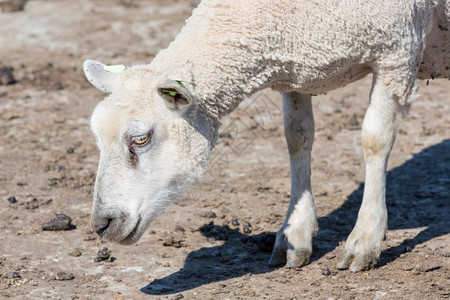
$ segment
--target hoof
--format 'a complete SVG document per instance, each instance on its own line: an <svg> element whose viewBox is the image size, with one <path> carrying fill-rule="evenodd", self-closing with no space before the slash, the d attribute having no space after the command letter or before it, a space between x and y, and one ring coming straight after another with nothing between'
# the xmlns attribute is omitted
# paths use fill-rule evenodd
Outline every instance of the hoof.
<svg viewBox="0 0 450 300"><path fill-rule="evenodd" d="M358 272L368 270L374 268L378 262L378 256L374 254L367 254L355 255L348 251L344 250L344 252L337 266L338 270L343 270L348 269L353 272Z"/></svg>
<svg viewBox="0 0 450 300"><path fill-rule="evenodd" d="M293 268L299 268L309 263L309 262L312 252L311 250L304 248L300 248L302 249L291 249L287 250L287 261L285 267L290 269Z"/></svg>
<svg viewBox="0 0 450 300"><path fill-rule="evenodd" d="M274 248L272 252L271 256L268 263L270 267L277 267L285 264L286 262L286 250L281 248Z"/></svg>

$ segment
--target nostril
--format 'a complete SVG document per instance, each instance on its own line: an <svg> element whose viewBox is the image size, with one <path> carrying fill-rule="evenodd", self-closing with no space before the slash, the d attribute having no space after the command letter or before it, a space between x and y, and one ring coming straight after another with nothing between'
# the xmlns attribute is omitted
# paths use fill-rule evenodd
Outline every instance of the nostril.
<svg viewBox="0 0 450 300"><path fill-rule="evenodd" d="M113 219L111 218L106 218L100 221L100 222L96 224L95 229L96 233L100 236L102 237L103 236L105 232L108 228L110 224Z"/></svg>

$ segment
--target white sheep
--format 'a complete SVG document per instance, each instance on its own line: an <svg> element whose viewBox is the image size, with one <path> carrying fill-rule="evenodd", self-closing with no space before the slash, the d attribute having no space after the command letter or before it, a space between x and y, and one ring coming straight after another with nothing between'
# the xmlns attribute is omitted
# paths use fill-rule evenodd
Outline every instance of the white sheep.
<svg viewBox="0 0 450 300"><path fill-rule="evenodd" d="M270 87L283 93L285 131L290 157L292 191L287 216L277 236L270 264L300 267L308 263L312 250L312 239L318 229L315 205L311 191L310 172L311 149L314 137L314 124L310 94L322 94L373 73L373 82L369 105L362 127L362 142L366 164L366 181L362 204L355 227L348 238L338 268L358 271L373 267L377 263L387 228L387 213L385 201L385 177L387 160L396 136L399 123L416 96L416 78L450 77L450 0L298 0L294 1L206 0L201 3L175 40L148 65L128 68L118 74L105 70L105 65L91 60L84 62L84 71L89 81L96 87L110 95L96 107L91 120L91 125L100 150L100 159L94 196L92 226L105 239L125 244L136 242L159 212L178 199L185 190L198 182L206 170L212 147L216 141L220 118L235 109L243 99L264 88Z"/></svg>

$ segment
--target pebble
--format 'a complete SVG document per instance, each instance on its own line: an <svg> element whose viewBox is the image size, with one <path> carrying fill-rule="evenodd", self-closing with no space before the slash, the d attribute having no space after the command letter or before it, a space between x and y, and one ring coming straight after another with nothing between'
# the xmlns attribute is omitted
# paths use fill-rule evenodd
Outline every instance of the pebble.
<svg viewBox="0 0 450 300"><path fill-rule="evenodd" d="M325 267L326 268L322 268L322 275L327 276L331 275L331 270L330 272L329 268Z"/></svg>
<svg viewBox="0 0 450 300"><path fill-rule="evenodd" d="M73 229L74 226L71 224L72 220L70 217L64 214L56 214L56 217L51 220L43 225L42 224L42 229L45 231L60 231L69 230Z"/></svg>
<svg viewBox="0 0 450 300"><path fill-rule="evenodd" d="M170 267L170 263L168 262L167 262L163 264L163 267Z"/></svg>
<svg viewBox="0 0 450 300"><path fill-rule="evenodd" d="M73 147L69 147L68 149L67 147L67 153L70 154L74 153L74 148Z"/></svg>
<svg viewBox="0 0 450 300"><path fill-rule="evenodd" d="M78 257L82 255L82 253L80 249L79 248L75 248L75 249L68 253L68 255L75 257Z"/></svg>
<svg viewBox="0 0 450 300"><path fill-rule="evenodd" d="M176 239L172 236L170 235L166 237L163 242L163 246L179 248L184 247L186 247L182 240L174 240Z"/></svg>
<svg viewBox="0 0 450 300"><path fill-rule="evenodd" d="M172 296L172 300L179 300L184 298L184 295L180 293L181 294L178 294L173 297Z"/></svg>
<svg viewBox="0 0 450 300"><path fill-rule="evenodd" d="M243 228L243 232L246 234L248 234L252 232L251 225L250 223L246 222L244 222Z"/></svg>
<svg viewBox="0 0 450 300"><path fill-rule="evenodd" d="M316 281L312 283L311 282L311 286L317 286L315 287L321 286L321 283L318 281Z"/></svg>
<svg viewBox="0 0 450 300"><path fill-rule="evenodd" d="M329 254L331 255L327 255L326 258L326 259L330 260L335 258L337 256L335 254Z"/></svg>
<svg viewBox="0 0 450 300"><path fill-rule="evenodd" d="M62 272L58 272L55 278L55 280L62 281L73 280L75 277L73 273L69 273L64 271L60 271Z"/></svg>
<svg viewBox="0 0 450 300"><path fill-rule="evenodd" d="M97 254L97 257L94 258L94 262L98 262L107 260L111 256L111 252L108 248L104 247L105 248L100 249Z"/></svg>
<svg viewBox="0 0 450 300"><path fill-rule="evenodd" d="M11 67L1 67L0 70L0 85L7 85L15 83L17 81L14 79L13 72L13 68Z"/></svg>
<svg viewBox="0 0 450 300"><path fill-rule="evenodd" d="M203 213L202 212L201 217L208 218L216 218L216 213L212 211L208 211Z"/></svg>
<svg viewBox="0 0 450 300"><path fill-rule="evenodd" d="M25 209L29 209L31 210L39 208L39 203L37 199L32 199L32 200L26 203L25 205Z"/></svg>
<svg viewBox="0 0 450 300"><path fill-rule="evenodd" d="M0 1L0 11L3 12L14 12L21 11L23 10L27 0L3 0L5 1Z"/></svg>
<svg viewBox="0 0 450 300"><path fill-rule="evenodd" d="M21 278L21 275L17 272L13 272L13 273L12 277L15 278Z"/></svg>
<svg viewBox="0 0 450 300"><path fill-rule="evenodd" d="M11 196L6 199L12 204L17 202L16 198L14 197L16 196Z"/></svg>
<svg viewBox="0 0 450 300"><path fill-rule="evenodd" d="M185 229L182 227L178 225L175 227L175 232L185 232Z"/></svg>
<svg viewBox="0 0 450 300"><path fill-rule="evenodd" d="M234 226L239 226L240 224L240 223L237 217L233 217L231 221L231 224Z"/></svg>

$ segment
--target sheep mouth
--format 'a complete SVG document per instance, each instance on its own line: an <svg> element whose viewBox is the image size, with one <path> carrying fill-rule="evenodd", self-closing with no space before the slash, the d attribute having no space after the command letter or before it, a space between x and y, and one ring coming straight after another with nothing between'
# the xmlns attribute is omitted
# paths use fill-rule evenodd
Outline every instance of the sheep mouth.
<svg viewBox="0 0 450 300"><path fill-rule="evenodd" d="M137 222L135 226L132 230L123 240L119 241L120 244L128 245L131 244L136 243L140 238L142 234L142 230L140 227L140 226L142 222L142 216L141 218L140 214Z"/></svg>

